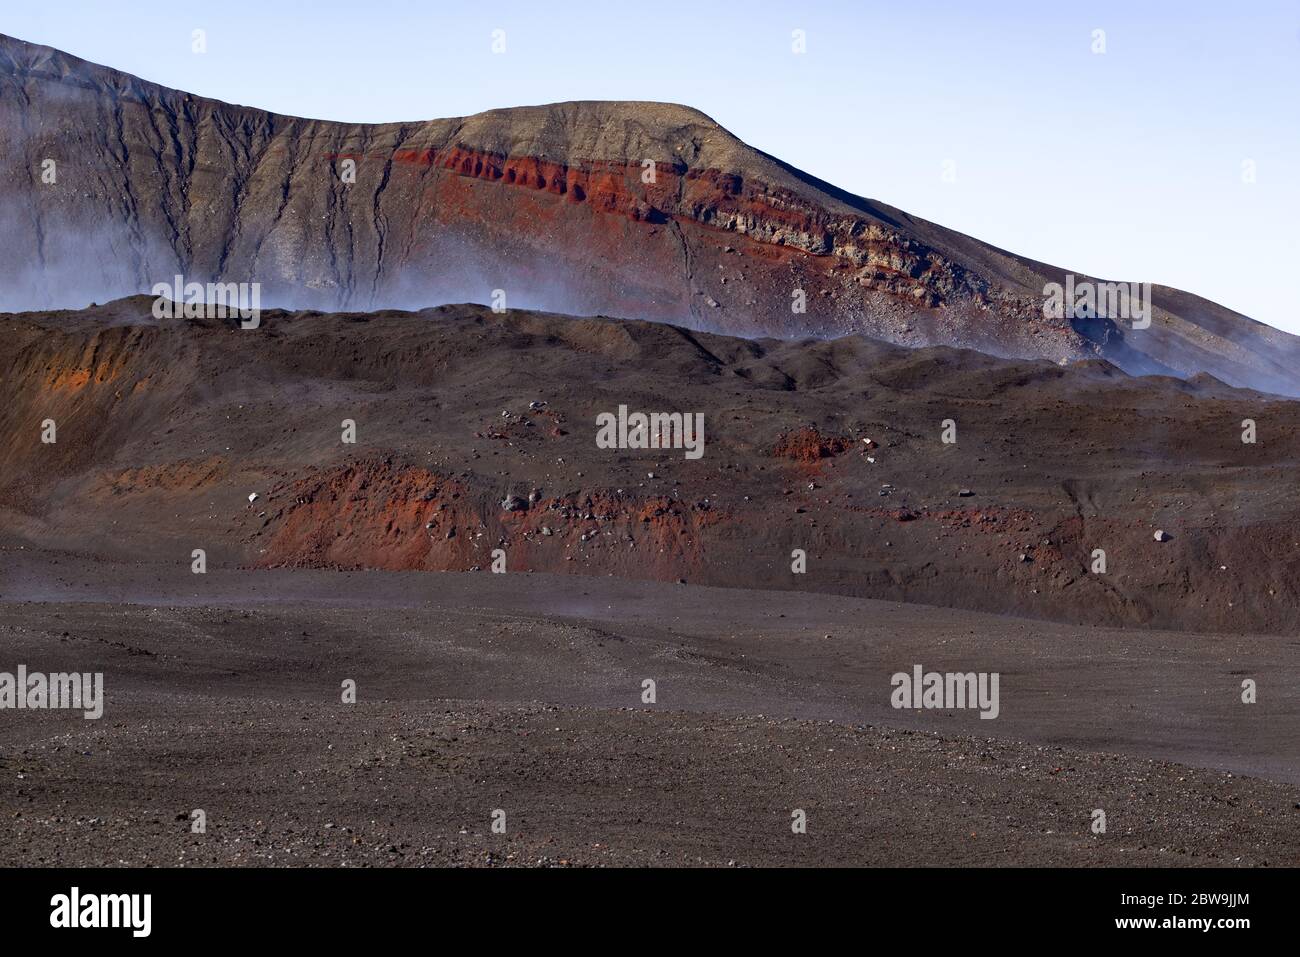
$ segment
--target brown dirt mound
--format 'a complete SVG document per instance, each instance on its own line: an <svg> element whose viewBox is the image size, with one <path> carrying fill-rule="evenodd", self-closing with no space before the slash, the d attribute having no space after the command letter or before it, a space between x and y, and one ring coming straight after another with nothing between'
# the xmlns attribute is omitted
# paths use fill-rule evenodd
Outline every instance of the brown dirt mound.
<svg viewBox="0 0 1300 957"><path fill-rule="evenodd" d="M782 435L771 452L774 456L788 459L806 464L811 464L840 454L850 447L852 439L842 436L828 436L821 433L816 427L809 426Z"/></svg>

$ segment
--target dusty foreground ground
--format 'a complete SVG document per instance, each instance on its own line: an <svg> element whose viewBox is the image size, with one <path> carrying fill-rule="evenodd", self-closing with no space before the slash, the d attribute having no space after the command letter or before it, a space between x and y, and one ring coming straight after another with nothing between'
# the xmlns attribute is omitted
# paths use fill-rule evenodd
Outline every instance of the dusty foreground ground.
<svg viewBox="0 0 1300 957"><path fill-rule="evenodd" d="M97 566L7 549L0 552L0 669L103 671L107 705L99 722L66 712L0 711L0 864L434 865L465 864L1296 865L1300 860L1300 685L1294 640L1093 629L856 599L549 575L215 570L202 577L149 566ZM958 711L902 712L889 707L889 675L918 663L929 669L1001 672L1001 714L995 721ZM1240 704L1242 675L1258 678L1259 704ZM357 704L340 702L344 679L357 681ZM1107 812L1106 834L1090 833L1094 808ZM793 810L807 812L807 834L791 833ZM207 833L191 833L192 810L206 811ZM640 701L645 678L656 680L657 703ZM491 833L493 810L505 811L506 834Z"/></svg>

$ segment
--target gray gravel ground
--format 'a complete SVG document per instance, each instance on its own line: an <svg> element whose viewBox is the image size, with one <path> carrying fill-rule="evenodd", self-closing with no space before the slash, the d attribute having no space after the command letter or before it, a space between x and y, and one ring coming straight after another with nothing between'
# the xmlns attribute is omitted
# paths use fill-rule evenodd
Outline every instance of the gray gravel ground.
<svg viewBox="0 0 1300 957"><path fill-rule="evenodd" d="M99 722L66 712L0 711L0 864L13 865L963 865L1295 865L1300 862L1300 791L1296 788L1296 683L1276 640L1072 628L887 603L575 578L561 594L547 576L231 573L204 583L207 595L144 593L149 569L134 569L113 587L145 603L66 601L0 603L0 669L103 670L107 705ZM888 708L888 673L912 663L1004 668L1001 718L982 722L971 712L900 712ZM1236 671L1260 674L1271 701L1232 707ZM644 677L657 680L657 704L639 700ZM341 703L341 681L357 680L357 704ZM206 811L207 833L191 833L192 810ZM1106 833L1089 830L1095 808L1107 812ZM795 809L807 814L807 834L790 831ZM505 834L490 831L495 809L505 811Z"/></svg>

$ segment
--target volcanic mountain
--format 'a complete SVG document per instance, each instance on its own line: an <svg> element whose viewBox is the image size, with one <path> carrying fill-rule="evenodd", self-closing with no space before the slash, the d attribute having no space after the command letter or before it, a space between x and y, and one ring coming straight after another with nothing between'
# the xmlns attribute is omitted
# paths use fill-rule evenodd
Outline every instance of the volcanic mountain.
<svg viewBox="0 0 1300 957"><path fill-rule="evenodd" d="M424 307L444 302L504 300L507 306L639 318L745 337L830 338L859 333L906 346L957 345L1003 356L1067 361L1100 356L1131 373L1210 374L1231 384L1287 394L1299 393L1300 340L1185 292L1154 286L1152 326L1139 330L1124 320L1044 317L1044 287L1066 273L831 186L743 143L704 114L684 106L639 102L579 102L495 110L471 117L361 126L283 116L188 95L43 47L0 35L0 221L9 240L0 271L0 309L65 308L141 292L181 274L188 280L262 283L264 304L331 310Z"/></svg>

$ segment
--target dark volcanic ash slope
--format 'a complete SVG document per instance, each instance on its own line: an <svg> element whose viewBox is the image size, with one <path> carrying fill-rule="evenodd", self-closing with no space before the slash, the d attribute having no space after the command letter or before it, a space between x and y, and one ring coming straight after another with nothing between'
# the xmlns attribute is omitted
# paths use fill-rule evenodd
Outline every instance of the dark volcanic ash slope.
<svg viewBox="0 0 1300 957"><path fill-rule="evenodd" d="M1066 360L1100 355L1132 372L1210 373L1229 383L1294 395L1300 340L1189 294L1156 286L1153 326L1141 331L1107 320L1053 320L1042 317L1043 284L1063 279L1063 270L1021 258L879 203L850 195L747 146L697 110L657 103L583 102L498 110L466 118L367 126L291 118L190 96L43 47L0 36L0 221L9 242L0 270L0 308L68 307L144 291L178 273L194 280L259 281L277 304L326 309L417 308L444 301L488 301L494 289L505 290L508 304L570 313L632 316L734 335L829 338L857 332L896 343L964 345L1000 355ZM57 183L42 183L42 163L56 161ZM806 314L790 309L796 288L807 294ZM347 162L355 163L355 183L343 181ZM654 182L644 182L645 161L653 163Z"/></svg>
<svg viewBox="0 0 1300 957"><path fill-rule="evenodd" d="M1084 622L1217 631L1287 631L1299 612L1300 404L1228 388L1210 378L1131 377L1095 359L1066 367L937 347L913 350L865 339L782 341L722 337L659 324L451 306L410 314L268 313L257 331L215 321L154 321L147 296L77 313L30 314L0 318L0 519L9 543L186 566L197 547L216 565L486 571L494 549L505 549L509 570L578 573L859 595ZM595 417L621 405L634 411L701 412L706 426L704 457L690 461L681 450L599 449ZM791 573L792 550L807 551L807 573ZM57 443L40 441L45 419L57 423ZM1255 420L1258 442L1242 443L1244 419ZM357 444L342 442L343 420L355 421ZM956 445L940 441L948 418L958 427ZM1106 551L1106 573L1092 572L1095 549Z"/></svg>

